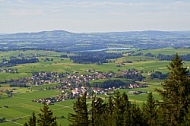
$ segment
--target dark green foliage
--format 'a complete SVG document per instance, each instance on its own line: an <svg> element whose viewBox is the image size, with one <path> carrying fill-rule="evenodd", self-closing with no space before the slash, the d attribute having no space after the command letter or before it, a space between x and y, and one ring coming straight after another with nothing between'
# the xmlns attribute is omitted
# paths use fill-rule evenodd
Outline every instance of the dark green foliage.
<svg viewBox="0 0 190 126"><path fill-rule="evenodd" d="M44 104L43 108L39 110L42 112L38 114L39 118L37 120L37 124L40 126L57 126L56 117L53 116L53 112L50 110L49 109L48 105Z"/></svg>
<svg viewBox="0 0 190 126"><path fill-rule="evenodd" d="M127 106L129 106L128 96L124 93L121 95L120 94L118 91L116 91L115 96L113 99L113 104L114 102L113 107L114 105L113 113L114 125L119 126L117 125L122 125L124 120L124 115L125 111L127 108Z"/></svg>
<svg viewBox="0 0 190 126"><path fill-rule="evenodd" d="M130 120L129 119L130 122L126 125L129 126L146 126L146 125L143 119L143 115L142 111L136 103L135 103L131 105L130 110L130 116L129 114Z"/></svg>
<svg viewBox="0 0 190 126"><path fill-rule="evenodd" d="M37 121L36 117L35 112L33 112L31 118L30 116L29 121L24 124L24 126L36 126L36 119Z"/></svg>
<svg viewBox="0 0 190 126"><path fill-rule="evenodd" d="M111 97L108 97L108 102L106 104L104 112L106 114L103 114L104 121L104 125L110 125L111 126L113 122L113 118L114 120L113 115L114 104L113 101L113 97L109 96Z"/></svg>
<svg viewBox="0 0 190 126"><path fill-rule="evenodd" d="M53 117L53 112L50 110L49 109L48 105L44 104L43 108L39 110L42 112L38 114L38 118L36 118L35 112L33 112L31 117L30 117L28 122L25 122L24 126L37 126L35 125L42 126L57 126L56 117Z"/></svg>
<svg viewBox="0 0 190 126"><path fill-rule="evenodd" d="M144 103L142 109L143 113L143 117L147 125L152 126L157 126L158 124L158 107L157 109L156 104L153 96L152 93L149 93L147 98L147 102L145 105Z"/></svg>
<svg viewBox="0 0 190 126"><path fill-rule="evenodd" d="M73 108L75 112L75 114L69 113L69 114L68 118L70 122L70 126L88 126L89 124L88 117L88 113L86 101L86 93L82 96L77 98L77 101L74 103Z"/></svg>
<svg viewBox="0 0 190 126"><path fill-rule="evenodd" d="M161 117L164 117L162 121L166 123L168 125L174 126L178 126L182 124L186 115L188 111L188 107L190 102L190 83L187 69L183 67L183 63L179 56L176 54L175 58L173 58L171 63L169 64L168 68L170 71L168 77L164 82L162 85L163 86L163 90L157 89L157 91L160 95L162 98L163 102L161 103L160 104L160 108L161 106L163 116Z"/></svg>
<svg viewBox="0 0 190 126"><path fill-rule="evenodd" d="M102 98L99 98L95 96L94 98L93 96L92 103L91 115L92 113L91 118L91 125L94 126L100 126L105 124L105 119L104 117L105 113L105 109L106 105L103 100Z"/></svg>
<svg viewBox="0 0 190 126"><path fill-rule="evenodd" d="M102 82L96 82L92 83L92 87L107 88L112 87L116 87L117 88L121 86L126 86L127 88L130 83L135 83L135 81L131 80L129 80L125 82L118 79L113 79L115 80L108 79L110 80L106 80Z"/></svg>

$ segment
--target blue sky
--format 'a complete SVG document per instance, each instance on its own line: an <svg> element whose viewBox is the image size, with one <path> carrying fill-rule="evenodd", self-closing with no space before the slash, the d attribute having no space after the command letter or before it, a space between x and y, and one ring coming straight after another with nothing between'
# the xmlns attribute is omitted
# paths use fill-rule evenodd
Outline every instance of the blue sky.
<svg viewBox="0 0 190 126"><path fill-rule="evenodd" d="M56 29L66 30L72 32L106 32L117 31L158 30L190 30L190 0L0 0L0 33L27 32L31 32L49 30L58 30Z"/></svg>

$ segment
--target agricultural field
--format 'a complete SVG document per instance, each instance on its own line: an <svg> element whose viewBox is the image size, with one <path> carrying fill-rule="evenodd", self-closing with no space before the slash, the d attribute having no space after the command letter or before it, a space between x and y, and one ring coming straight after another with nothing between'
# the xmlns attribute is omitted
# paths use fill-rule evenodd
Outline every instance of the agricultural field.
<svg viewBox="0 0 190 126"><path fill-rule="evenodd" d="M161 54L165 55L169 55L178 53L180 55L189 54L189 49L187 48L176 48L178 49L170 48L163 48L161 49L147 50L143 50L142 53L146 54L147 53L151 53L155 55Z"/></svg>
<svg viewBox="0 0 190 126"><path fill-rule="evenodd" d="M8 58L11 56L17 56L20 54L24 55L25 57L30 56L37 56L40 62L34 63L20 64L15 66L7 67L1 67L0 69L13 68L19 71L16 73L10 73L0 72L0 82L3 82L7 80L16 79L27 77L31 77L33 72L38 72L45 71L43 72L73 73L77 72L80 74L90 74L85 70L95 69L93 70L104 72L112 71L116 73L120 72L120 71L134 68L135 69L143 72L143 76L145 76L147 81L148 87L144 88L126 89L119 89L120 92L126 92L128 95L130 101L137 103L141 105L146 101L147 93L137 95L131 94L128 92L135 91L153 92L155 100L160 100L159 95L155 92L155 88L161 88L161 84L163 80L150 80L148 73L154 71L160 71L164 73L168 72L167 66L171 61L161 61L157 59L144 56L129 56L125 55L120 58L110 60L110 62L101 65L93 64L80 64L74 63L68 58L60 58L61 55L75 55L61 52L45 51L40 51L28 50L26 51L16 51L0 52L0 63L4 58ZM47 87L53 87L59 84L50 84L39 86L32 86L32 91L31 88L10 87L8 83L0 83L0 118L5 117L8 122L0 123L0 126L16 126L23 125L28 119L32 112L39 113L43 105L39 103L32 102L33 99L48 97L52 97L60 94L60 91L56 90L46 90ZM63 125L68 125L67 117L69 112L73 112L72 106L75 99L70 100L66 100L61 102L57 102L53 105L48 106L51 108L54 114L58 119L58 123ZM161 53L166 55L170 54L171 55L175 54L176 52L180 54L189 54L189 49L183 49L163 48L165 49L149 50L142 50L143 54L149 53L156 54L154 55ZM13 97L7 97L7 95L4 91L9 90L14 88L14 93ZM190 66L190 61L185 61L183 66ZM107 95L102 94L97 96L106 99ZM46 58L52 59L52 61L45 61ZM126 61L132 61L131 63L127 63ZM126 52L123 49L122 52ZM90 103L90 100L87 101Z"/></svg>
<svg viewBox="0 0 190 126"><path fill-rule="evenodd" d="M8 126L6 125L12 126L23 125L28 119L31 115L34 110L36 114L40 112L40 107L41 109L43 105L39 103L33 102L32 101L32 100L37 98L52 97L57 95L61 93L60 92L55 90L37 90L38 88L32 88L36 90L30 91L29 89L23 88L18 88L14 91L17 92L12 98L9 98L4 95L0 100L0 113L1 117L5 117L8 122L2 123L0 123L0 126ZM73 111L73 102L76 100L72 99L74 100L68 100L60 102L58 102L53 105L48 106L50 107L56 117L58 117L57 121L60 124L68 125L68 119L67 121L68 113L74 112ZM160 100L159 96L158 95L154 90L155 88L159 88L160 86L160 82L150 82L148 88L125 89L123 89L118 90L122 93L125 92L129 95L128 96L130 101L138 104L141 105L146 101L147 94L134 95L127 93L130 91L142 91L153 92L154 96L156 100ZM104 99L106 99L107 95L98 95L98 97L100 97ZM45 86L39 88L46 89L44 88L47 86L52 86L50 85ZM8 108L4 107L8 105ZM90 103L90 99L88 102ZM63 117L65 118L60 118Z"/></svg>

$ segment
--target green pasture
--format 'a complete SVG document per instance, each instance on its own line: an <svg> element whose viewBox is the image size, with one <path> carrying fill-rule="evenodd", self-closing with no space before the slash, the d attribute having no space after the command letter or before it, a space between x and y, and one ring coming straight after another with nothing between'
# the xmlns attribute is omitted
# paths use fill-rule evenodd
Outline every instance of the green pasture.
<svg viewBox="0 0 190 126"><path fill-rule="evenodd" d="M179 55L183 55L188 54L190 53L190 49L186 48L177 48L179 49L171 48L163 48L161 49L146 50L142 50L143 55L144 54L149 53L151 53L155 55L161 54L168 55L172 55L178 53Z"/></svg>
<svg viewBox="0 0 190 126"><path fill-rule="evenodd" d="M62 60L58 58L53 58L56 60L49 62L47 62L41 61L37 63L23 64L18 65L11 68L17 68L18 72L19 73L0 73L0 81L3 81L12 79L16 79L24 77L28 77L32 76L31 72L38 72L42 71L49 72L59 72L57 73L66 72L71 73L78 72L82 74L88 73L84 71L87 71L85 70L93 69L97 71L108 72L108 71L119 72L119 71L133 68L138 70L142 70L147 72L154 71L160 71L165 73L169 71L168 70L166 66L170 63L170 61L166 61L150 60L142 60L136 61L136 57L133 62L134 63L125 63L122 65L118 67L117 68L118 62L122 61L122 59L116 59L115 62L108 63L102 64L104 65L90 64L79 64L73 63L70 59L66 58L63 60ZM190 62L189 61L185 61L185 66L190 66Z"/></svg>
<svg viewBox="0 0 190 126"><path fill-rule="evenodd" d="M25 89L23 88L19 89L19 88L15 90L20 93L15 94L12 98L5 97L7 98L0 99L0 113L1 117L5 117L8 122L2 123L0 123L0 126L8 126L6 125L13 126L17 126L24 124L28 119L31 115L34 110L37 115L40 111L40 107L41 109L43 105L39 103L33 102L32 103L32 99L49 97L58 95L60 92L56 90L41 90L39 91L35 90L28 92L20 92L20 91ZM58 119L57 118L58 123L64 125L68 125L68 119L67 121L68 114L69 112L73 112L72 106L73 106L74 99L72 100L68 100L61 102L59 102L49 106L50 108ZM130 101L134 103L134 102L140 105L144 102L146 102L147 94L132 95L127 92L132 91L144 91L153 92L154 96L156 100L160 100L160 98L156 92L155 93L155 88L160 88L160 82L151 82L147 84L150 85L146 88L125 89L119 89L120 93L126 92L128 96ZM105 95L98 95L98 97L107 98L105 97L109 97ZM9 106L8 108L4 108L3 106ZM61 118L59 117L63 116L66 118ZM87 101L90 103L90 100Z"/></svg>
<svg viewBox="0 0 190 126"><path fill-rule="evenodd" d="M89 69L94 69L97 71L107 72L110 71L117 72L121 70L129 69L130 68L134 68L138 70L141 70L149 72L150 71L160 71L166 73L167 69L166 65L168 65L170 61L160 61L154 58L147 57L143 56L125 56L121 58L115 59L113 59L110 63L106 63L102 65L92 64L77 64L72 62L69 58L65 58L61 59L59 56L62 54L67 54L65 53L61 53L50 51L29 50L27 51L16 51L0 52L0 59L11 56L17 56L18 54L22 54L26 56L37 55L44 55L37 58L39 58L40 62L36 63L24 64L21 64L10 68L17 68L18 72L17 74L13 73L0 73L0 81L3 81L11 79L16 79L24 77L30 77L32 72L36 71L41 72L39 71L54 72L60 72L58 73L65 72L71 73L75 72L79 72L83 74L87 72L84 72ZM189 49L181 49L166 48L162 49L148 50L144 50L141 52L146 53L150 52L156 54L160 53L165 54L173 54L177 51L181 54L185 54L189 53ZM54 60L52 61L44 61L45 58L49 58ZM190 62L185 62L186 64L184 65L189 66L190 66ZM126 63L126 61L132 61L132 63ZM0 68L2 69L6 68L5 66L4 68ZM120 65L119 67L117 66Z"/></svg>
<svg viewBox="0 0 190 126"><path fill-rule="evenodd" d="M156 92L155 91L156 88L160 89L161 88L161 84L162 82L153 81L148 83L148 87L144 88L140 88L128 89L119 89L119 90L121 93L126 92L129 98L129 99L132 103L134 102L140 105L142 105L142 103L145 103L147 98L148 94L144 93L146 94L133 95L135 94L129 94L130 91L141 91L152 92L155 100L160 100L160 97L158 93Z"/></svg>
<svg viewBox="0 0 190 126"><path fill-rule="evenodd" d="M66 72L70 73L79 72L82 74L89 73L85 70L93 69L97 71L108 72L108 71L119 72L119 71L133 68L139 70L143 71L143 75L148 76L147 73L153 71L160 71L165 73L169 72L166 66L171 62L169 61L160 61L156 59L143 56L126 56L117 59L113 59L112 62L101 65L93 64L79 64L73 63L69 58L65 58L61 59L59 56L65 53L59 53L51 51L38 51L31 50L27 51L16 51L0 52L0 60L3 58L7 58L10 56L17 56L22 53L26 56L31 56L36 54L43 55L39 57L40 62L36 63L26 64L21 64L10 68L17 68L18 73L0 73L0 81L3 81L12 79L16 79L26 77L31 77L33 72L39 71L52 72ZM11 98L7 98L6 93L2 93L2 97L0 99L0 117L5 117L8 122L0 123L0 126L16 126L23 125L28 119L31 115L33 110L34 112L39 113L41 107L42 109L42 104L32 102L32 99L50 97L60 94L59 90L44 90L45 88L50 87L57 85L58 84L50 84L52 85L34 86L33 85L32 90L29 88L15 88L14 92L14 96ZM155 88L161 88L161 81L154 81L150 80L152 81L148 81L148 88L124 89L120 89L120 92L126 92L128 95L130 101L138 103L140 105L147 100L147 94L134 95L127 93L130 91L142 91L153 92L154 97L156 100L160 100L159 94L155 92ZM64 119L58 118L58 123L64 125L68 125L67 117L69 112L73 112L72 108L74 100L66 100L68 101L59 102L54 105L49 106L52 110L55 116L59 117L64 116ZM177 52L180 54L189 54L189 49L181 49L165 48L167 49L145 50L141 51L145 54L149 52L156 54L174 54ZM1 89L5 90L9 88L9 84L1 84L0 91ZM190 66L190 61L185 61L183 66ZM44 58L52 58L54 61L48 61L44 62ZM99 95L99 97L106 98L106 95ZM126 61L130 60L133 62L131 63L126 63ZM9 106L9 108L5 108L2 106ZM122 64L118 68L117 64Z"/></svg>
<svg viewBox="0 0 190 126"><path fill-rule="evenodd" d="M9 58L11 56L15 56L16 57L20 54L21 54L25 57L30 56L41 56L39 57L44 56L48 56L52 57L59 56L62 54L67 54L65 53L60 53L52 51L37 50L27 50L25 51L21 50L17 50L15 51L0 51L0 59L5 58Z"/></svg>
<svg viewBox="0 0 190 126"><path fill-rule="evenodd" d="M40 109L43 105L39 103L33 102L32 103L32 99L50 97L55 96L59 94L60 94L60 92L56 90L43 90L41 91L35 91L22 93L18 93L16 94L11 98L5 97L7 98L0 99L0 117L5 117L8 122L4 123L0 123L0 126L8 126L6 125L12 126L23 125L28 119L31 115L34 110L36 112L34 113L39 113ZM67 100L69 101L65 101L57 103L54 105L49 106L52 110L55 116L58 117L58 119L59 124L68 124L67 117L68 113L73 111L72 108L72 104L74 100ZM9 106L8 108L4 108L3 106ZM63 116L66 118L59 118L59 117Z"/></svg>

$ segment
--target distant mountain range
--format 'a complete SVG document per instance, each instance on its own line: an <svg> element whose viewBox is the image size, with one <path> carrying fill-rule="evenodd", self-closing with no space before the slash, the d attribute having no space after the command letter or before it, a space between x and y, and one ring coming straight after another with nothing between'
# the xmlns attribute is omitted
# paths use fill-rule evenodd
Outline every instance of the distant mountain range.
<svg viewBox="0 0 190 126"><path fill-rule="evenodd" d="M0 35L0 48L1 50L10 49L22 49L26 48L39 49L53 49L59 51L78 51L96 49L102 49L112 47L125 47L144 48L142 49L151 48L172 47L190 47L190 31L140 31L122 32L118 32L96 33L72 33L67 31L61 30L56 30L52 31L46 31L30 33L22 33L6 34Z"/></svg>

